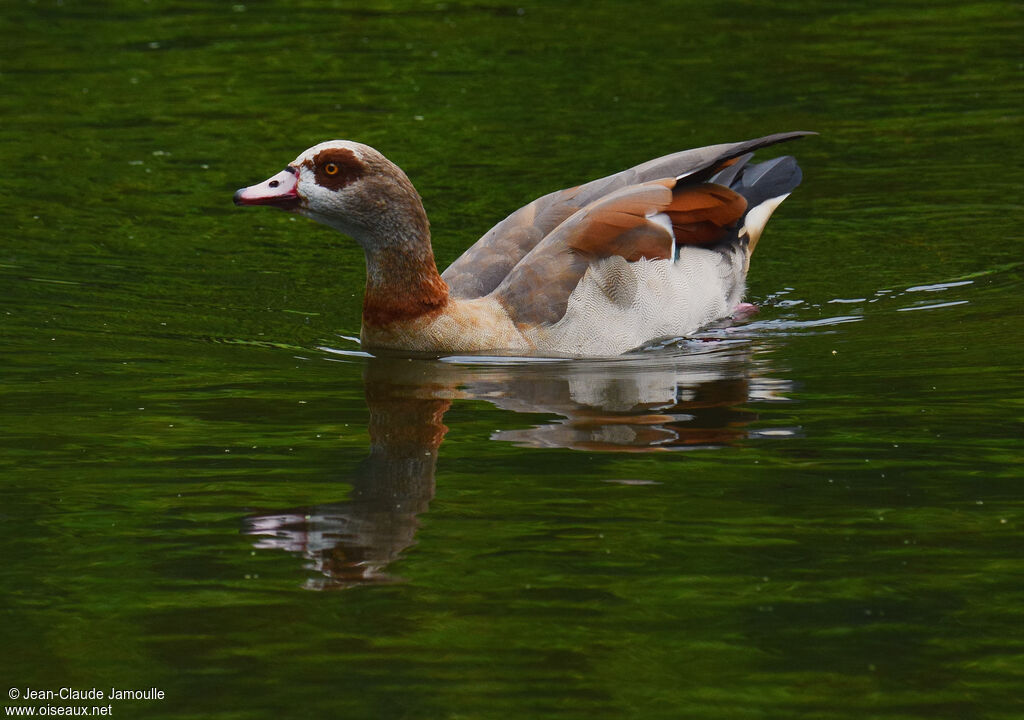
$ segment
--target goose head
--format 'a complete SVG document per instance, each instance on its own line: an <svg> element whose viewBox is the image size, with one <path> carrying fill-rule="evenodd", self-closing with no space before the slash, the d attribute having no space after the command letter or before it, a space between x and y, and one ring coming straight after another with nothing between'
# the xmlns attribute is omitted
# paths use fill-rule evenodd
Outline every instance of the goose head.
<svg viewBox="0 0 1024 720"><path fill-rule="evenodd" d="M238 190L234 195L235 205L265 205L297 213L329 226L353 238L370 254L388 245L429 241L429 228L420 197L404 172L375 149L360 143L344 140L333 140L318 144L304 151L283 170L264 181Z"/></svg>

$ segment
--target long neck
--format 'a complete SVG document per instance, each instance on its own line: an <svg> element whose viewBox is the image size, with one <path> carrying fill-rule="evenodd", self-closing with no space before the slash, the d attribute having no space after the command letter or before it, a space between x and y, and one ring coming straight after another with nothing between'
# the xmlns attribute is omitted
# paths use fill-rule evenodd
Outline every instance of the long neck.
<svg viewBox="0 0 1024 720"><path fill-rule="evenodd" d="M383 241L365 246L367 277L363 306L363 323L370 326L381 327L394 323L437 314L448 304L450 290L438 273L430 241L429 229L425 215L420 207L420 216L400 230L401 235L392 235Z"/></svg>

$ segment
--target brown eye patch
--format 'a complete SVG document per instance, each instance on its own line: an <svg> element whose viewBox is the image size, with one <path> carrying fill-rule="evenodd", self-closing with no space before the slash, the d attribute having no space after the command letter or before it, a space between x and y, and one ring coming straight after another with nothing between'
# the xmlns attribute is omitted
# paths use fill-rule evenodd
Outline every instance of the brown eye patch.
<svg viewBox="0 0 1024 720"><path fill-rule="evenodd" d="M364 175L366 171L365 167L352 151L346 148L329 148L320 152L311 160L307 160L304 164L314 170L316 182L320 185L333 190L339 190Z"/></svg>

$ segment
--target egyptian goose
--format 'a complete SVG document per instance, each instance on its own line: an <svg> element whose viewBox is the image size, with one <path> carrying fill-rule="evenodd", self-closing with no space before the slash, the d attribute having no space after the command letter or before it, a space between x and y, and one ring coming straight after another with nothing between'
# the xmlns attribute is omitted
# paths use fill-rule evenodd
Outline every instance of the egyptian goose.
<svg viewBox="0 0 1024 720"><path fill-rule="evenodd" d="M353 141L331 140L307 149L282 171L263 182L235 192L236 205L270 205L312 218L354 238L365 253L367 276L362 315L361 343L365 349L450 353L481 352L582 356L618 355L660 338L685 336L715 320L729 316L741 302L749 260L770 215L802 180L797 162L789 155L758 164L748 164L754 150L814 133L789 132L738 143L714 145L661 157L608 177L540 197L496 225L440 275L434 262L428 219L419 196L404 172L373 148Z"/></svg>

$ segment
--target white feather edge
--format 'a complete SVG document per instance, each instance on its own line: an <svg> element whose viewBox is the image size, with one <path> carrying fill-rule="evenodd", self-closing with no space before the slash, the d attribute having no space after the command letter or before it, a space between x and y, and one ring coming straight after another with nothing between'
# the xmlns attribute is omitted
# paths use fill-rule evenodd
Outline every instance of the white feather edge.
<svg viewBox="0 0 1024 720"><path fill-rule="evenodd" d="M766 200L748 211L744 227L738 232L739 236L748 235L750 244L753 245L757 243L768 221L773 213L784 200L789 197L790 193L786 193Z"/></svg>
<svg viewBox="0 0 1024 720"><path fill-rule="evenodd" d="M662 227L668 233L672 240L671 252L669 258L674 260L676 253L676 240L670 216L663 212L652 212L645 215L648 220Z"/></svg>

